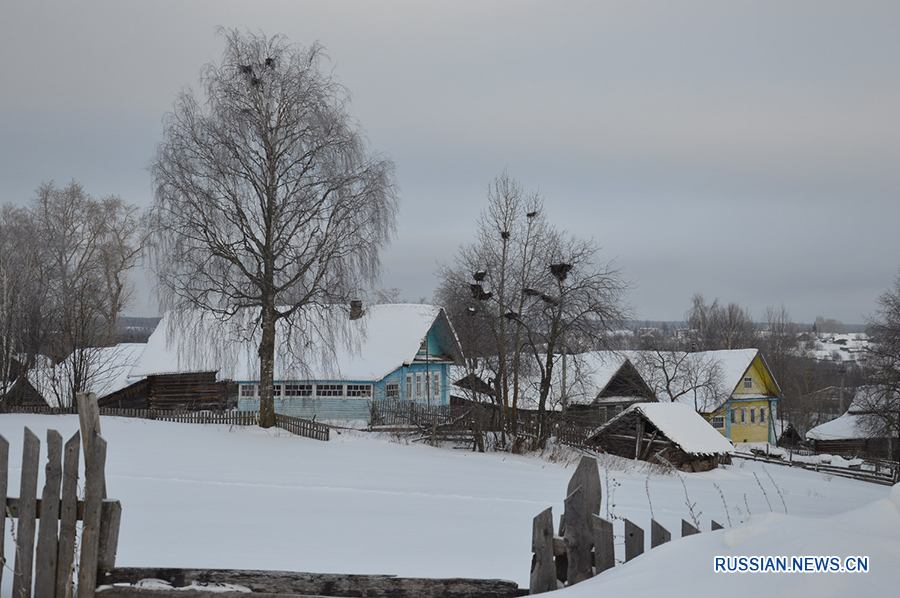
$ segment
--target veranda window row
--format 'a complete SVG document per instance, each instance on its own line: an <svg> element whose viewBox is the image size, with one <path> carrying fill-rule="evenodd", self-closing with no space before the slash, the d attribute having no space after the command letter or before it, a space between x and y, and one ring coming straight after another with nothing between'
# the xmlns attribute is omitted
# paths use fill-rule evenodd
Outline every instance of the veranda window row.
<svg viewBox="0 0 900 598"><path fill-rule="evenodd" d="M324 383L275 383L274 388L274 395L275 399L290 398L372 398L373 384L346 384ZM259 384L240 384L240 399L259 399Z"/></svg>

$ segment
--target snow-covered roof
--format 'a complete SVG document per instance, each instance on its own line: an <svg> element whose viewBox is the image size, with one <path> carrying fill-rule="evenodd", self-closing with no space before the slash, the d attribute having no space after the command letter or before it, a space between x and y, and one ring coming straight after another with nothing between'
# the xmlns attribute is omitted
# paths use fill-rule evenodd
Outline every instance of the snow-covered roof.
<svg viewBox="0 0 900 598"><path fill-rule="evenodd" d="M361 319L350 320L346 306L311 307L300 312L293 329L280 319L276 334L275 380L379 380L402 365L415 359L422 343L443 312L441 308L430 305L404 304L388 304L367 306ZM211 315L194 310L167 313L148 341L147 348L131 374L139 376L206 371L217 371L219 380L254 381L259 379L258 345L260 336L254 313L249 310L225 323ZM455 348L457 344L448 320L448 343Z"/></svg>
<svg viewBox="0 0 900 598"><path fill-rule="evenodd" d="M86 372L85 391L95 393L98 397L102 397L126 387L138 379L131 376L131 372L147 345L140 343L124 343L109 347L84 349L83 361ZM59 407L60 403L67 404L71 399L72 393L70 384L75 361L75 353L54 367L43 367L35 368L29 372L28 378L33 387L40 393L51 407Z"/></svg>
<svg viewBox="0 0 900 598"><path fill-rule="evenodd" d="M730 441L712 427L705 419L689 406L679 403L637 403L629 407L598 429L592 435L597 433L636 412L641 414L657 428L670 440L687 453L698 455L713 455L733 452L733 447Z"/></svg>
<svg viewBox="0 0 900 598"><path fill-rule="evenodd" d="M759 353L757 349L739 349L691 352L623 351L662 402L669 398L669 389L675 401L685 404L702 412L710 412L719 407L741 383L744 375Z"/></svg>
<svg viewBox="0 0 900 598"><path fill-rule="evenodd" d="M806 438L812 440L844 440L864 438L866 436L861 425L860 416L848 413L845 414L835 419L810 429L806 434Z"/></svg>
<svg viewBox="0 0 900 598"><path fill-rule="evenodd" d="M867 438L876 435L865 424L866 415L877 411L886 406L889 410L898 400L897 395L888 387L876 385L859 387L856 392L847 412L835 419L824 423L809 430L806 435L807 439L822 440L845 440Z"/></svg>
<svg viewBox="0 0 900 598"><path fill-rule="evenodd" d="M625 352L595 351L571 355L557 356L552 374L551 387L547 408L551 410L561 410L562 388L565 383L567 404L585 405L601 402L624 402L626 398L618 397L611 399L596 399L628 362ZM540 392L540 375L531 366L533 357L527 356L523 361L525 371L521 374L519 386L520 393L518 406L521 408L536 409ZM480 379L486 382L493 379L493 374L486 360L480 360L478 369L473 373ZM454 381L460 380L472 373L466 367L456 366L451 373Z"/></svg>

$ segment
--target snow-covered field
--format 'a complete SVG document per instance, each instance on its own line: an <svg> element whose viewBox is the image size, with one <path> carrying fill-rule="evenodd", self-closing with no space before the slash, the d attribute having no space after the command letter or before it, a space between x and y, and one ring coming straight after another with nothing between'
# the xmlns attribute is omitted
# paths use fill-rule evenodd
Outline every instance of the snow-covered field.
<svg viewBox="0 0 900 598"><path fill-rule="evenodd" d="M101 424L109 445L107 481L109 495L123 502L118 565L265 569L344 573L379 573L405 576L505 578L528 586L532 518L550 505L557 521L574 464L503 454L486 454L397 443L356 432L334 433L329 443L295 437L283 431L182 424L104 417ZM702 523L703 534L675 541L564 592L559 598L605 594L703 596L868 596L894 593L900 581L900 487L889 501L890 488L784 467L744 462L702 474L650 475L618 460L600 472L604 487L603 516L629 519L649 529L651 513L678 538L681 518L690 520L689 502ZM869 556L870 573L713 573L716 556ZM44 440L46 428L57 429L68 439L78 428L77 416L2 415L0 433L11 442L10 495L17 495L23 427L28 426ZM708 532L711 517L726 526L726 531ZM616 521L616 534L622 535L621 521ZM7 531L7 555L13 550Z"/></svg>

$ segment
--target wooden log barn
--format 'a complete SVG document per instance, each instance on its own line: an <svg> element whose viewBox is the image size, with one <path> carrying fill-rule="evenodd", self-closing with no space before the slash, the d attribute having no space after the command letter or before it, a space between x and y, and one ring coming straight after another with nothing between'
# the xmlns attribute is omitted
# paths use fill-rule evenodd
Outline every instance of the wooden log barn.
<svg viewBox="0 0 900 598"><path fill-rule="evenodd" d="M628 458L662 464L668 464L687 472L707 471L729 461L734 446L710 425L703 417L686 405L678 403L636 403L588 435L588 444L595 446L608 453Z"/></svg>

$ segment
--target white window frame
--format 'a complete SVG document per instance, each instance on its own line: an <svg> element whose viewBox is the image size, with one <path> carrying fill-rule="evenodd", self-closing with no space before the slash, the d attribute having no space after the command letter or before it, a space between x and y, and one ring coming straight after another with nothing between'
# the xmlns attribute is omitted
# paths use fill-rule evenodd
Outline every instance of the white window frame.
<svg viewBox="0 0 900 598"><path fill-rule="evenodd" d="M352 398L371 398L373 385L371 384L346 384L345 396Z"/></svg>
<svg viewBox="0 0 900 598"><path fill-rule="evenodd" d="M418 401L423 398L424 387L423 380L423 375L420 371L415 374L415 397Z"/></svg>
<svg viewBox="0 0 900 598"><path fill-rule="evenodd" d="M730 418L732 426L737 424L737 409L733 407L730 410Z"/></svg>
<svg viewBox="0 0 900 598"><path fill-rule="evenodd" d="M746 377L743 379L744 385L744 389L752 389L753 387L753 378L751 377Z"/></svg>
<svg viewBox="0 0 900 598"><path fill-rule="evenodd" d="M441 395L441 374L438 370L437 372L431 372L431 395L433 399L439 399Z"/></svg>
<svg viewBox="0 0 900 598"><path fill-rule="evenodd" d="M274 383L273 386L273 398L279 399L283 397L283 385L280 383Z"/></svg>
<svg viewBox="0 0 900 598"><path fill-rule="evenodd" d="M750 425L756 425L756 408L754 407L750 407L749 410L750 419L749 421Z"/></svg>
<svg viewBox="0 0 900 598"><path fill-rule="evenodd" d="M315 384L315 394L316 398L340 398L344 396L344 384L329 383L324 384Z"/></svg>
<svg viewBox="0 0 900 598"><path fill-rule="evenodd" d="M747 425L747 411L746 407L741 407L740 410L740 425L745 426L743 425Z"/></svg>
<svg viewBox="0 0 900 598"><path fill-rule="evenodd" d="M725 429L726 425L725 424L725 416L713 416L711 419L711 424L714 428L719 430L721 429Z"/></svg>
<svg viewBox="0 0 900 598"><path fill-rule="evenodd" d="M299 383L285 383L283 387L283 394L285 398L308 398L313 396L314 388L312 384L307 383L303 384Z"/></svg>
<svg viewBox="0 0 900 598"><path fill-rule="evenodd" d="M388 382L385 386L385 399L400 399L400 382Z"/></svg>
<svg viewBox="0 0 900 598"><path fill-rule="evenodd" d="M258 399L259 397L258 384L240 384L240 398L245 399Z"/></svg>
<svg viewBox="0 0 900 598"><path fill-rule="evenodd" d="M414 377L412 373L406 373L406 399L411 401L414 397L413 396L413 383Z"/></svg>
<svg viewBox="0 0 900 598"><path fill-rule="evenodd" d="M760 424L766 424L766 408L764 407L760 407L759 410L760 410L759 421Z"/></svg>

